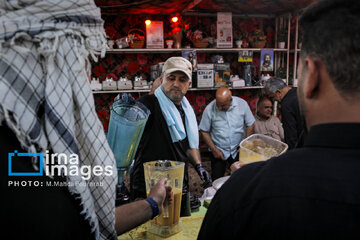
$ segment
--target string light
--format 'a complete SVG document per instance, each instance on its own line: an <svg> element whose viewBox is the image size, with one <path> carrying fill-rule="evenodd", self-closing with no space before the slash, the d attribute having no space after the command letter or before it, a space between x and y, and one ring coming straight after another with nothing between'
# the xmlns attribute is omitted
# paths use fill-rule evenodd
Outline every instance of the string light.
<svg viewBox="0 0 360 240"><path fill-rule="evenodd" d="M179 18L175 16L176 17L172 17L171 20L173 23L174 23L178 22Z"/></svg>

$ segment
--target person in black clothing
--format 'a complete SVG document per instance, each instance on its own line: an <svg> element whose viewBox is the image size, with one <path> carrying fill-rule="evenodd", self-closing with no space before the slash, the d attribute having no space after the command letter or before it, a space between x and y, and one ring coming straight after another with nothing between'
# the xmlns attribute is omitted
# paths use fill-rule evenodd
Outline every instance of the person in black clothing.
<svg viewBox="0 0 360 240"><path fill-rule="evenodd" d="M17 1L10 4L0 4L1 19L0 36L0 182L1 201L0 210L3 222L1 230L4 239L60 239L117 239L117 236L153 218L162 212L165 197L171 198L171 187L166 187L167 178L160 179L152 188L147 199L115 207L116 164L114 156L107 141L103 127L96 113L88 75L86 71L91 55L95 61L98 56L106 51L106 39L100 12L93 1L84 1L68 0L58 1L55 6L53 0L37 0L26 2ZM54 168L49 171L49 165Z"/></svg>
<svg viewBox="0 0 360 240"><path fill-rule="evenodd" d="M22 177L8 176L8 163L7 159L8 153L18 150L20 153L24 151L13 133L4 123L0 127L0 167L0 173L2 202L1 211L5 218L4 225L9 239L31 238L42 239L95 239L94 233L92 233L90 225L81 214L81 202L78 196L72 196L66 186L56 186L56 184L65 182L65 178L59 177L49 178L45 176ZM12 168L17 170L17 172L31 172L33 169L31 161L12 161ZM37 181L40 186L33 186ZM20 183L26 183L26 186L21 186ZM37 226L41 223L41 227Z"/></svg>
<svg viewBox="0 0 360 240"><path fill-rule="evenodd" d="M7 127L4 121L0 125L0 176L2 200L1 208L1 212L6 220L2 226L9 239L80 239L88 240L96 238L91 226L82 213L81 201L78 194L71 194L69 191L66 178L59 176L54 176L52 179L47 176L33 176L29 177L23 176L8 176L8 154L16 150L19 152L26 152L21 146L14 133ZM123 205L116 208L116 229L119 235L145 222L151 218L154 210L150 207L146 200ZM170 196L170 188L165 194L165 184L164 179L154 186L150 195L158 204L160 214L163 208L162 204L166 195ZM12 162L12 168L19 172L30 172L34 171L31 161L23 161L17 160Z"/></svg>
<svg viewBox="0 0 360 240"><path fill-rule="evenodd" d="M276 78L271 78L265 83L264 90L269 97L274 101L277 101L281 103L281 112L283 127L284 129L285 141L288 145L290 150L296 147L302 147L304 139L303 137L304 131L304 127L303 120L300 115L297 93L296 88L292 88L286 85L282 79Z"/></svg>
<svg viewBox="0 0 360 240"><path fill-rule="evenodd" d="M197 124L194 112L190 105L184 105L184 101L188 102L185 95L191 82L192 71L191 70L191 63L187 60L181 57L172 57L166 61L163 68L162 83L160 87L156 90L154 95L145 95L138 100L150 109L151 113L145 127L135 158L134 168L131 176L130 193L133 200L146 197L146 193L143 163L145 162L159 160L171 160L185 162L183 189L183 194L181 208L181 215L185 216L190 214L189 205L189 192L188 165L189 161L193 164L199 175L203 180L211 181L209 173L202 168L200 154L198 148L198 141L199 141ZM164 116L164 112L169 113L171 105L174 106L174 116L178 111L180 119L178 125L183 125L186 129L183 139L176 140L175 142L170 132L168 124ZM190 146L191 142L189 135L189 123L193 126L197 136L192 136L197 143L193 146ZM189 116L193 115L193 121L187 121ZM166 101L165 106L161 107L161 101ZM158 95L163 92L165 95Z"/></svg>
<svg viewBox="0 0 360 240"><path fill-rule="evenodd" d="M357 67L360 63L358 55L360 51L360 34L353 34L360 32L360 2L356 0L328 0L318 2L306 9L299 22L304 32L302 50L298 69L299 83L298 93L301 113L304 115L309 132L303 147L291 150L284 154L266 161L247 165L234 172L231 177L216 194L208 210L197 239L360 239L360 177L359 173L360 165L360 69Z"/></svg>

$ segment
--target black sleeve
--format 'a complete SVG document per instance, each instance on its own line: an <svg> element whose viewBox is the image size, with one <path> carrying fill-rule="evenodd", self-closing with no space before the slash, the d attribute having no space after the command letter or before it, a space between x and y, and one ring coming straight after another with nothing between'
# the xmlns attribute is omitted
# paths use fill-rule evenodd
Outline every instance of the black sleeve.
<svg viewBox="0 0 360 240"><path fill-rule="evenodd" d="M221 188L216 194L212 200L208 210L202 223L202 225L198 236L198 240L219 239L235 239L230 232L232 224L232 220L233 216L230 209L231 205L227 203L228 192Z"/></svg>
<svg viewBox="0 0 360 240"><path fill-rule="evenodd" d="M197 239L209 240L207 239L241 239L241 230L245 226L248 214L244 212L243 207L251 196L251 193L249 184L256 175L264 166L265 162L259 162L244 166L231 175L231 177L217 192L212 200L204 219Z"/></svg>
<svg viewBox="0 0 360 240"><path fill-rule="evenodd" d="M20 152L26 152L21 146L14 133L4 124L0 128L0 159L2 159L0 165L1 193L2 203L0 207L2 217L5 219L2 233L12 239L88 239L95 239L95 234L92 233L90 224L81 213L83 208L78 194L71 194L66 186L55 186L55 183L64 182L62 178L57 176L52 179L45 176L8 176L8 166L8 153L18 150ZM27 160L23 161L17 159L12 161L13 165L17 170L32 171L32 165ZM26 183L26 186L21 186L20 183ZM34 186L35 182L39 186ZM54 184L49 187L48 184Z"/></svg>
<svg viewBox="0 0 360 240"><path fill-rule="evenodd" d="M150 111L152 110L156 99L155 95L149 94L142 96L136 101L138 101L144 104Z"/></svg>
<svg viewBox="0 0 360 240"><path fill-rule="evenodd" d="M287 106L289 105L284 105L281 110L283 127L284 129L285 141L288 145L289 149L294 149L298 140L297 119L296 109L292 109L294 108Z"/></svg>
<svg viewBox="0 0 360 240"><path fill-rule="evenodd" d="M146 124L145 131L148 129L149 128L147 127L152 125L153 118L152 114L154 113L154 107L156 99L155 95L152 95L149 94L142 96L136 101L138 101L145 105L150 111L150 115Z"/></svg>

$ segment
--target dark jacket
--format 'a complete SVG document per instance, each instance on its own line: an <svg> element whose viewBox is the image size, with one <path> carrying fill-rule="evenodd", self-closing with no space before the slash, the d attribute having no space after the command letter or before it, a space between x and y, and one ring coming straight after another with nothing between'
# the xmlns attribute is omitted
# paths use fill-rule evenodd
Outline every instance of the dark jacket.
<svg viewBox="0 0 360 240"><path fill-rule="evenodd" d="M360 170L360 123L345 124L323 124L312 127L306 139L304 147L292 150L280 156L264 162L260 162L247 165L237 170L216 194L207 212L200 231L198 239L317 239L360 239Z"/></svg>
<svg viewBox="0 0 360 240"><path fill-rule="evenodd" d="M284 131L285 141L288 145L290 150L296 147L301 147L305 141L303 136L304 132L304 125L303 120L300 114L300 110L298 101L297 92L296 88L291 88L293 89L289 90L282 100L281 103L281 112L282 120Z"/></svg>
<svg viewBox="0 0 360 240"><path fill-rule="evenodd" d="M85 219L85 215L80 213L84 210L78 195L70 193L67 186L61 186L55 185L67 181L61 177L48 178L44 173L43 176L8 176L9 167L8 154L13 153L15 149L20 153L26 152L21 146L14 133L4 123L0 128L0 166L1 194L2 203L1 206L1 214L4 221L3 229L2 233L10 239L84 239L95 239L95 235L91 230L89 222ZM17 158L11 160L12 172L34 172L30 158ZM20 185L24 183L27 185Z"/></svg>
<svg viewBox="0 0 360 240"><path fill-rule="evenodd" d="M169 160L185 162L183 192L185 193L188 188L188 176L187 171L189 159L188 160L187 151L189 147L187 138L180 142L174 143L172 141L168 127L164 118L158 101L155 95L145 95L139 99L151 112L151 113L145 127L143 135L140 141L138 149L135 158L135 162L133 171L131 175L131 195L132 199L141 198L146 198L146 193L143 163L145 162L159 160Z"/></svg>

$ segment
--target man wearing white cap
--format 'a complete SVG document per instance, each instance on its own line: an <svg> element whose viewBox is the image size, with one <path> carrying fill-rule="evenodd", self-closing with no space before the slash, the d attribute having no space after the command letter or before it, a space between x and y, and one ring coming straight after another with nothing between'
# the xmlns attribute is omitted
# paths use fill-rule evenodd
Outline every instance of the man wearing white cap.
<svg viewBox="0 0 360 240"><path fill-rule="evenodd" d="M192 69L191 63L183 57L171 57L164 64L161 78L162 82L160 87L155 90L154 95L145 95L138 100L151 110L151 114L147 123L135 157L135 161L134 170L131 175L131 195L132 199L141 198L146 198L146 194L143 165L144 162L159 160L172 160L185 162L185 169L181 215L185 216L190 214L188 199L188 175L187 173L189 160L194 166L201 179L207 181L211 181L209 173L203 169L201 162L200 153L198 148L199 142L198 127L195 114L193 109L185 96L191 83Z"/></svg>

